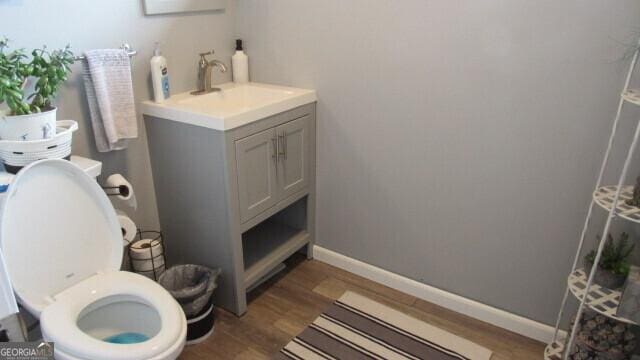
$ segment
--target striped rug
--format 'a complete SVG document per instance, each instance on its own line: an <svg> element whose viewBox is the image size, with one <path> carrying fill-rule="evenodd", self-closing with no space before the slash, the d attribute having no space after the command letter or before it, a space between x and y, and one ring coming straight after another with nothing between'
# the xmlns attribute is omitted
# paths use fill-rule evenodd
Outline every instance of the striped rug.
<svg viewBox="0 0 640 360"><path fill-rule="evenodd" d="M346 360L373 359L407 359L450 360L457 359L480 360L490 360L491 351L471 342L352 292L347 292L308 327L281 350L275 359L286 360L342 359Z"/></svg>

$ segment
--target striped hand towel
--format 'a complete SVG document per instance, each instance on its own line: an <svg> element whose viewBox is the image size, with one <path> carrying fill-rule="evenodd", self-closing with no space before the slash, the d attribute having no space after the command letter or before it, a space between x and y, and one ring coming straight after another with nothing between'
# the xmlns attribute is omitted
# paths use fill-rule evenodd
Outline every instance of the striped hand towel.
<svg viewBox="0 0 640 360"><path fill-rule="evenodd" d="M135 110L130 61L127 52L121 49L100 49L85 51L84 76L85 89L87 96L93 130L98 151L103 152L125 149L129 139L137 138L138 134L137 121Z"/></svg>

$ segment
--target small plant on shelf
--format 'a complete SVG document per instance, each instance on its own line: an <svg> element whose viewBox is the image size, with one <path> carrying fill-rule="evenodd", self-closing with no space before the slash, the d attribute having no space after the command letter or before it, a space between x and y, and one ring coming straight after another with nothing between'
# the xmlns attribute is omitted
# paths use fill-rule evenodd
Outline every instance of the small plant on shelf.
<svg viewBox="0 0 640 360"><path fill-rule="evenodd" d="M612 289L618 288L622 286L630 270L630 265L628 260L636 245L629 240L629 234L623 232L617 242L613 239L612 234L608 234L606 243L605 243L595 276L595 282L602 286ZM595 261L596 255L596 250L593 250L586 255L585 260L588 270L592 267Z"/></svg>
<svg viewBox="0 0 640 360"><path fill-rule="evenodd" d="M630 206L640 207L640 177L636 178L636 183L634 189L633 188L632 198L627 200L626 204Z"/></svg>

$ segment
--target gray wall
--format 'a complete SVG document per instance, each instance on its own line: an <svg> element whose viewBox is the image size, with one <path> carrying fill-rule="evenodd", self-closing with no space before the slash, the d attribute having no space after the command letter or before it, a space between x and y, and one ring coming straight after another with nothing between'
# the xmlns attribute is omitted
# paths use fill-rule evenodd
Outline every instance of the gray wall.
<svg viewBox="0 0 640 360"><path fill-rule="evenodd" d="M169 62L173 92L194 88L196 53L214 47L224 62L229 62L235 28L246 39L254 80L313 88L319 91L318 237L321 245L367 262L479 301L545 322L551 322L557 309L564 281L608 131L627 62L619 61L640 23L640 4L635 1L561 1L331 0L242 0L230 1L226 12L145 17L139 0L83 1L0 0L1 34L12 38L15 46L34 47L44 43L55 48L71 43L78 52L88 48L114 47L127 40L141 53L134 60L134 87L138 101L149 98L148 61L155 41L159 41ZM63 89L59 103L61 118L77 119L82 126L74 141L74 153L103 160L106 174L122 172L134 182L141 205L134 218L143 227L156 227L158 222L144 127L140 125L141 137L128 151L96 154L78 67L73 78ZM219 82L229 80L229 74L218 77Z"/></svg>
<svg viewBox="0 0 640 360"><path fill-rule="evenodd" d="M493 0L481 1L413 0L237 0L237 32L246 40L253 80L318 89L318 241L320 245L414 279L549 324L554 319L596 175L628 61L621 60L640 23L640 3L633 1L569 0L565 1Z"/></svg>
<svg viewBox="0 0 640 360"><path fill-rule="evenodd" d="M176 93L195 88L197 53L214 48L218 58L229 63L233 47L234 2L230 0L226 11L194 14L144 17L141 0L116 0L104 1L58 0L54 1L24 0L0 0L0 34L11 38L13 46L31 48L45 44L50 48L61 47L69 43L78 54L86 49L116 47L127 41L140 53L133 60L133 77L136 100L141 101L151 97L149 81L149 61L156 41L160 41L164 56L168 58L172 91ZM132 181L139 200L139 208L137 212L128 211L141 227L158 228L158 219L145 131L141 115L139 121L140 138L132 142L128 150L102 154L96 152L80 75L81 67L79 63L73 66L74 76L61 91L58 102L60 119L74 119L80 122L80 129L74 136L74 153L104 161L103 174L108 175L115 172L121 172ZM230 81L230 74L217 75L217 81Z"/></svg>

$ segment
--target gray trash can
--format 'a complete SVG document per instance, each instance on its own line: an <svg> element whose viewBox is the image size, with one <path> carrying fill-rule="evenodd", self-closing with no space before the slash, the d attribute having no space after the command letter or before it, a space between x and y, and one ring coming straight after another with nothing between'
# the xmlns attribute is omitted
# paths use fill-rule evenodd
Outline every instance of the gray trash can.
<svg viewBox="0 0 640 360"><path fill-rule="evenodd" d="M158 281L165 289L171 293L181 306L187 318L187 344L194 344L203 341L213 333L215 316L213 306L212 295L217 286L217 281L221 271L220 269L211 269L204 266L187 264L174 266L168 269L159 277Z"/></svg>

